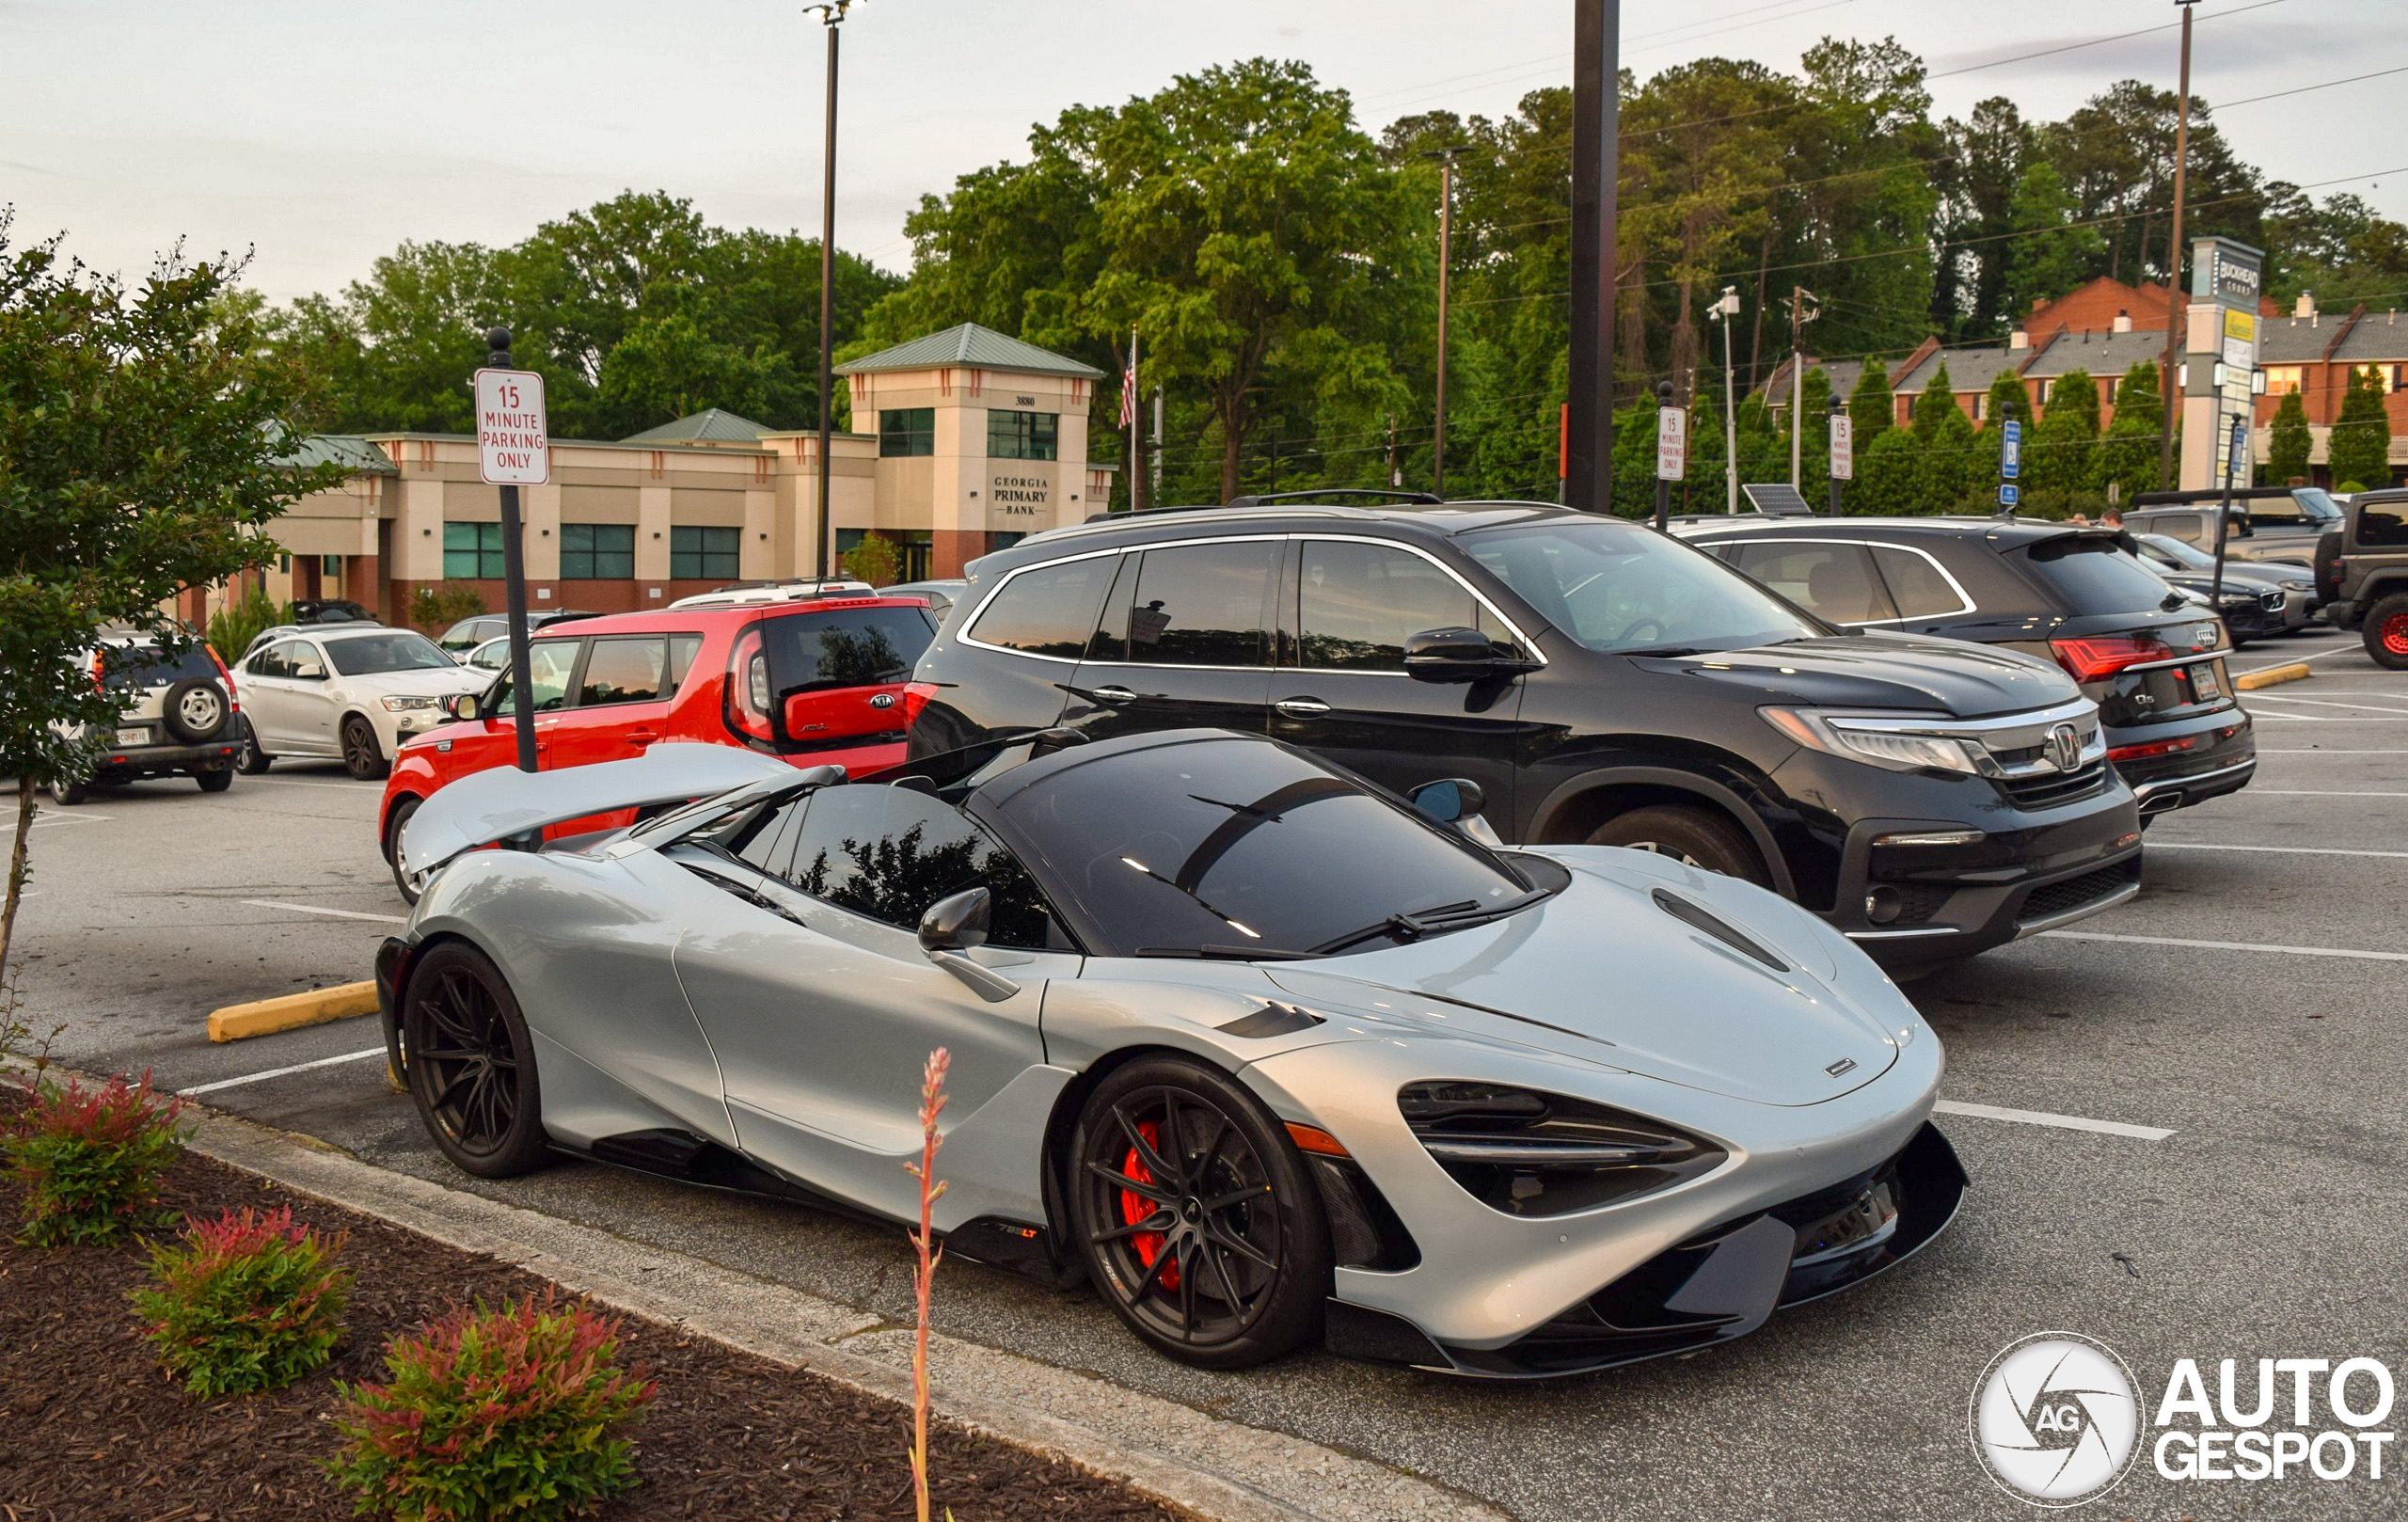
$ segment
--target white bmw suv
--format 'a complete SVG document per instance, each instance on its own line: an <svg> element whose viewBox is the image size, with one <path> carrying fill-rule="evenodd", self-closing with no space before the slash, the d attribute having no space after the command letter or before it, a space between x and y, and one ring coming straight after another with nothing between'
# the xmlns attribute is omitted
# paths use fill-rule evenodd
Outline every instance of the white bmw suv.
<svg viewBox="0 0 2408 1522"><path fill-rule="evenodd" d="M246 772L264 771L276 758L340 758L353 776L365 780L384 777L403 741L447 721L439 705L445 697L484 690L493 674L463 668L433 642L414 631L365 625L314 627L272 640L248 654L236 672L249 725L239 764Z"/></svg>

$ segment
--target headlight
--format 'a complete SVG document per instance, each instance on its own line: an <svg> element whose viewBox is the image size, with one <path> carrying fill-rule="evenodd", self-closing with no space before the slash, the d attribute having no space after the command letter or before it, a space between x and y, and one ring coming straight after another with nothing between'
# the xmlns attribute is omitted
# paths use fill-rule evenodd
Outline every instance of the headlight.
<svg viewBox="0 0 2408 1522"><path fill-rule="evenodd" d="M1602 1104L1548 1093L1465 1081L1431 1081L1409 1085L1400 1091L1399 1106L1413 1134L1453 1180L1483 1203L1504 1213L1543 1217L1590 1209L1665 1189L1711 1172L1727 1155L1719 1147L1666 1124Z"/></svg>
<svg viewBox="0 0 2408 1522"><path fill-rule="evenodd" d="M1980 769L1962 741L1943 735L1918 733L1914 726L1924 716L1902 716L1893 719L1837 716L1808 708L1764 707L1758 710L1766 721L1803 746L1896 770L1939 769L1974 775ZM1953 722L1946 715L1930 715L1927 721L1936 728Z"/></svg>
<svg viewBox="0 0 2408 1522"><path fill-rule="evenodd" d="M404 696L389 696L381 699L381 705L388 712L428 712L439 710L440 699L434 697Z"/></svg>

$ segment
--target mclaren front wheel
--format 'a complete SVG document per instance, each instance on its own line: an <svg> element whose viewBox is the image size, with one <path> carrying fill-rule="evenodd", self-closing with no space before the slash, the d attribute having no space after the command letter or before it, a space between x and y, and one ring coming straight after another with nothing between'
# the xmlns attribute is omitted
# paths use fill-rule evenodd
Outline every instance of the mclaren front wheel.
<svg viewBox="0 0 2408 1522"><path fill-rule="evenodd" d="M1333 1277L1327 1227L1320 1198L1285 1128L1235 1081L1199 1063L1166 1058L1136 1061L1109 1074L1087 1100L1072 1139L1069 1189L1073 1226L1091 1279L1129 1328L1151 1346L1179 1361L1216 1370L1247 1367L1282 1356L1316 1336Z"/></svg>
<svg viewBox="0 0 2408 1522"><path fill-rule="evenodd" d="M498 968L482 953L462 942L447 942L429 950L410 971L401 1014L404 1075L429 1134L445 1156L466 1172L485 1179L530 1172L546 1159L548 1144L541 1121L540 1094L531 1038L513 994Z"/></svg>

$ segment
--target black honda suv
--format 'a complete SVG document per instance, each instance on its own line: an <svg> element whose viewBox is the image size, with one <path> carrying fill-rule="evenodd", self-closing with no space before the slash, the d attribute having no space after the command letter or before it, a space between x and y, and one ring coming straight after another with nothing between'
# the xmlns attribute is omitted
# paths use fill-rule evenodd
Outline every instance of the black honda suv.
<svg viewBox="0 0 2408 1522"><path fill-rule="evenodd" d="M1477 784L1476 811L1507 840L1644 848L1772 887L1818 912L1885 961L1903 968L1957 958L2121 902L2138 890L2140 836L2133 795L2107 764L2096 708L2064 672L2041 659L1950 641L1836 628L1766 593L1711 556L1634 524L1537 504L1465 502L1372 508L1278 505L1122 515L1036 536L981 560L904 695L915 758L1010 733L1066 726L1094 736L1200 725L1268 734L1315 751L1398 791L1447 776Z"/></svg>

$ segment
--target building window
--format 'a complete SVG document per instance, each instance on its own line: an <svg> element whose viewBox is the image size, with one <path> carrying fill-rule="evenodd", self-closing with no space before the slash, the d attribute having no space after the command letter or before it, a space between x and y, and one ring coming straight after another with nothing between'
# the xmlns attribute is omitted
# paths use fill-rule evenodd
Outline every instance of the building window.
<svg viewBox="0 0 2408 1522"><path fill-rule="evenodd" d="M1984 420L1987 412L1988 393L1974 393L1972 398L1971 417L1972 420L1978 423Z"/></svg>
<svg viewBox="0 0 2408 1522"><path fill-rule="evenodd" d="M933 408L884 409L879 414L879 456L884 457L930 456L933 452Z"/></svg>
<svg viewBox="0 0 2408 1522"><path fill-rule="evenodd" d="M634 526L628 524L562 524L560 577L564 579L621 579L633 578Z"/></svg>
<svg viewBox="0 0 2408 1522"><path fill-rule="evenodd" d="M671 528L671 578L684 579L729 579L739 576L740 529L691 526Z"/></svg>
<svg viewBox="0 0 2408 1522"><path fill-rule="evenodd" d="M991 458L1053 461L1057 458L1058 415L1034 412L990 410L988 414L988 455Z"/></svg>
<svg viewBox="0 0 2408 1522"><path fill-rule="evenodd" d="M330 554L320 556L320 568L322 576L339 578L342 575L342 556Z"/></svg>
<svg viewBox="0 0 2408 1522"><path fill-rule="evenodd" d="M2100 401L2104 404L2114 404L2120 386L2120 377L2110 377L2098 382Z"/></svg>
<svg viewBox="0 0 2408 1522"><path fill-rule="evenodd" d="M444 527L444 577L448 579L499 579L504 576L501 526L499 522L447 522Z"/></svg>
<svg viewBox="0 0 2408 1522"><path fill-rule="evenodd" d="M2053 377L2043 379L2040 384L2040 402L2045 406L2052 399L2055 381Z"/></svg>
<svg viewBox="0 0 2408 1522"><path fill-rule="evenodd" d="M2300 391L2302 383L2303 366L2271 366L2266 368L2266 394L2277 396Z"/></svg>
<svg viewBox="0 0 2408 1522"><path fill-rule="evenodd" d="M849 529L839 527L834 531L834 552L839 561L855 548L867 537L868 531L860 529Z"/></svg>

